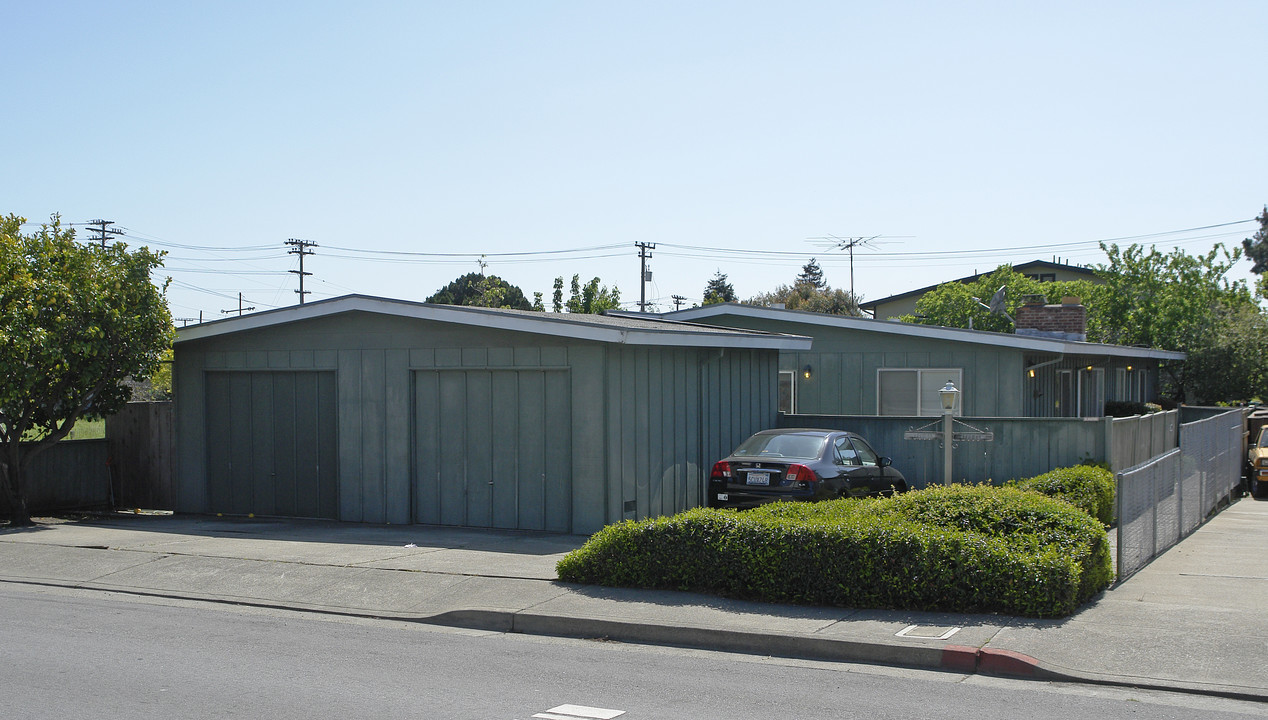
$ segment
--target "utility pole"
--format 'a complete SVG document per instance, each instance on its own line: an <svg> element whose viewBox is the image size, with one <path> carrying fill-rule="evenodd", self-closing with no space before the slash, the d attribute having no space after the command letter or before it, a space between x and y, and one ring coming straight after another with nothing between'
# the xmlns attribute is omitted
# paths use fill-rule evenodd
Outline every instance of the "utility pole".
<svg viewBox="0 0 1268 720"><path fill-rule="evenodd" d="M671 296L675 307L675 311L677 311L685 301L687 299L685 297L680 295L675 294Z"/></svg>
<svg viewBox="0 0 1268 720"><path fill-rule="evenodd" d="M304 277L313 273L304 271L304 256L314 254L314 251L307 249L318 245L314 242L293 238L287 240L284 244L292 246L292 250L288 250L288 254L299 256L299 270L288 270L288 272L299 275L299 289L295 291L299 294L299 304L304 304L306 294L312 294L304 289Z"/></svg>
<svg viewBox="0 0 1268 720"><path fill-rule="evenodd" d="M253 311L257 308L253 306L249 307L244 307L244 302L243 295L240 291L238 294L238 309L221 310L221 313L226 314L237 313L240 317L247 311Z"/></svg>
<svg viewBox="0 0 1268 720"><path fill-rule="evenodd" d="M96 219L86 223L98 234L90 240L99 241L102 249L105 249L107 240L124 234L124 230L108 227L115 223L112 221Z"/></svg>
<svg viewBox="0 0 1268 720"><path fill-rule="evenodd" d="M640 291L639 312L647 312L648 303L646 302L645 287L646 282L650 281L652 274L647 267L646 261L652 257L651 252L657 246L653 243L637 242L635 244L639 249L639 255L641 262Z"/></svg>

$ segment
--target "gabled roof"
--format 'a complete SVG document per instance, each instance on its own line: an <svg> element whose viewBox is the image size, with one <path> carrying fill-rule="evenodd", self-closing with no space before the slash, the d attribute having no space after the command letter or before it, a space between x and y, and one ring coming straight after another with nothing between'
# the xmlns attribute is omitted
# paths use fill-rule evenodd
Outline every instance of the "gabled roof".
<svg viewBox="0 0 1268 720"><path fill-rule="evenodd" d="M177 330L176 343L184 342L244 331L276 327L284 324L347 313L360 312L592 341L633 345L808 350L811 346L811 338L799 336L710 326L643 316L568 314L432 304L359 295L350 295L260 312L184 327Z"/></svg>
<svg viewBox="0 0 1268 720"><path fill-rule="evenodd" d="M666 313L661 317L690 321L701 321L722 316L734 316L847 329L868 332L1012 348L1029 351L1046 352L1073 355L1098 355L1166 360L1184 360L1186 353L1147 348L1062 340L977 330L971 330L803 311L754 306L735 303L720 303Z"/></svg>
<svg viewBox="0 0 1268 720"><path fill-rule="evenodd" d="M878 305L923 295L948 282L972 283L996 270L992 269L989 273L980 273L909 291L874 300L863 302L859 304L860 309L868 310L874 312ZM1046 270L1059 270L1084 275L1091 279L1096 277L1094 270L1086 267L1040 260L1012 265L1013 269L1022 274L1035 274L1039 271Z"/></svg>

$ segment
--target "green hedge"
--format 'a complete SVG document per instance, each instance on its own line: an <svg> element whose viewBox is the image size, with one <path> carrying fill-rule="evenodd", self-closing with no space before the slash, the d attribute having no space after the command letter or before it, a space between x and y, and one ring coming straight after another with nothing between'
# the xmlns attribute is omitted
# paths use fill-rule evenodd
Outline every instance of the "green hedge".
<svg viewBox="0 0 1268 720"><path fill-rule="evenodd" d="M1114 523L1116 483L1112 472L1100 466L1081 465L1067 468L1059 468L1032 478L1017 481L1010 484L1025 490L1030 490L1065 501L1081 509L1107 526Z"/></svg>
<svg viewBox="0 0 1268 720"><path fill-rule="evenodd" d="M1003 613L1036 617L1065 616L1109 583L1112 571L1104 527L1065 503L1013 488L950 486L916 491L888 498L807 503L775 503L744 512L699 508L670 517L619 523L599 531L585 545L558 561L560 580L618 586L677 589L746 599L864 608Z"/></svg>

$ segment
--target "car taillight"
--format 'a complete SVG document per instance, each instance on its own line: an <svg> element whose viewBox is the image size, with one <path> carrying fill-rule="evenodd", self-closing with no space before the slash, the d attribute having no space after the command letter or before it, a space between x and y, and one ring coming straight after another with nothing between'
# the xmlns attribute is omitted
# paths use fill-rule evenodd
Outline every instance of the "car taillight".
<svg viewBox="0 0 1268 720"><path fill-rule="evenodd" d="M717 461L712 468L710 479L714 481L732 478L733 474L730 464L726 461Z"/></svg>
<svg viewBox="0 0 1268 720"><path fill-rule="evenodd" d="M786 478L789 483L797 483L804 484L817 482L818 478L810 468L801 464L791 464L786 474Z"/></svg>

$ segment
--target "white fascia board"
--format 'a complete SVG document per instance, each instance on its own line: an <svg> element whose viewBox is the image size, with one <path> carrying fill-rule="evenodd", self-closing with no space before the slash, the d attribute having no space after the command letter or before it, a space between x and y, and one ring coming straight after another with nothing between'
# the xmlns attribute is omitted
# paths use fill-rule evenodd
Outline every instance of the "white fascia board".
<svg viewBox="0 0 1268 720"><path fill-rule="evenodd" d="M244 316L178 329L176 343L356 311L529 333L620 344L785 349L810 349L811 338L763 333L714 334L695 331L679 333L665 330L607 327L546 317L536 317L466 309L459 306L432 305L364 296L348 296Z"/></svg>
<svg viewBox="0 0 1268 720"><path fill-rule="evenodd" d="M662 319L690 321L728 315L897 335L962 342L1012 348L1030 351L1069 354L1100 355L1167 360L1184 360L1185 353L1148 348L1071 341L901 322L778 309L728 303L710 305L663 314Z"/></svg>

